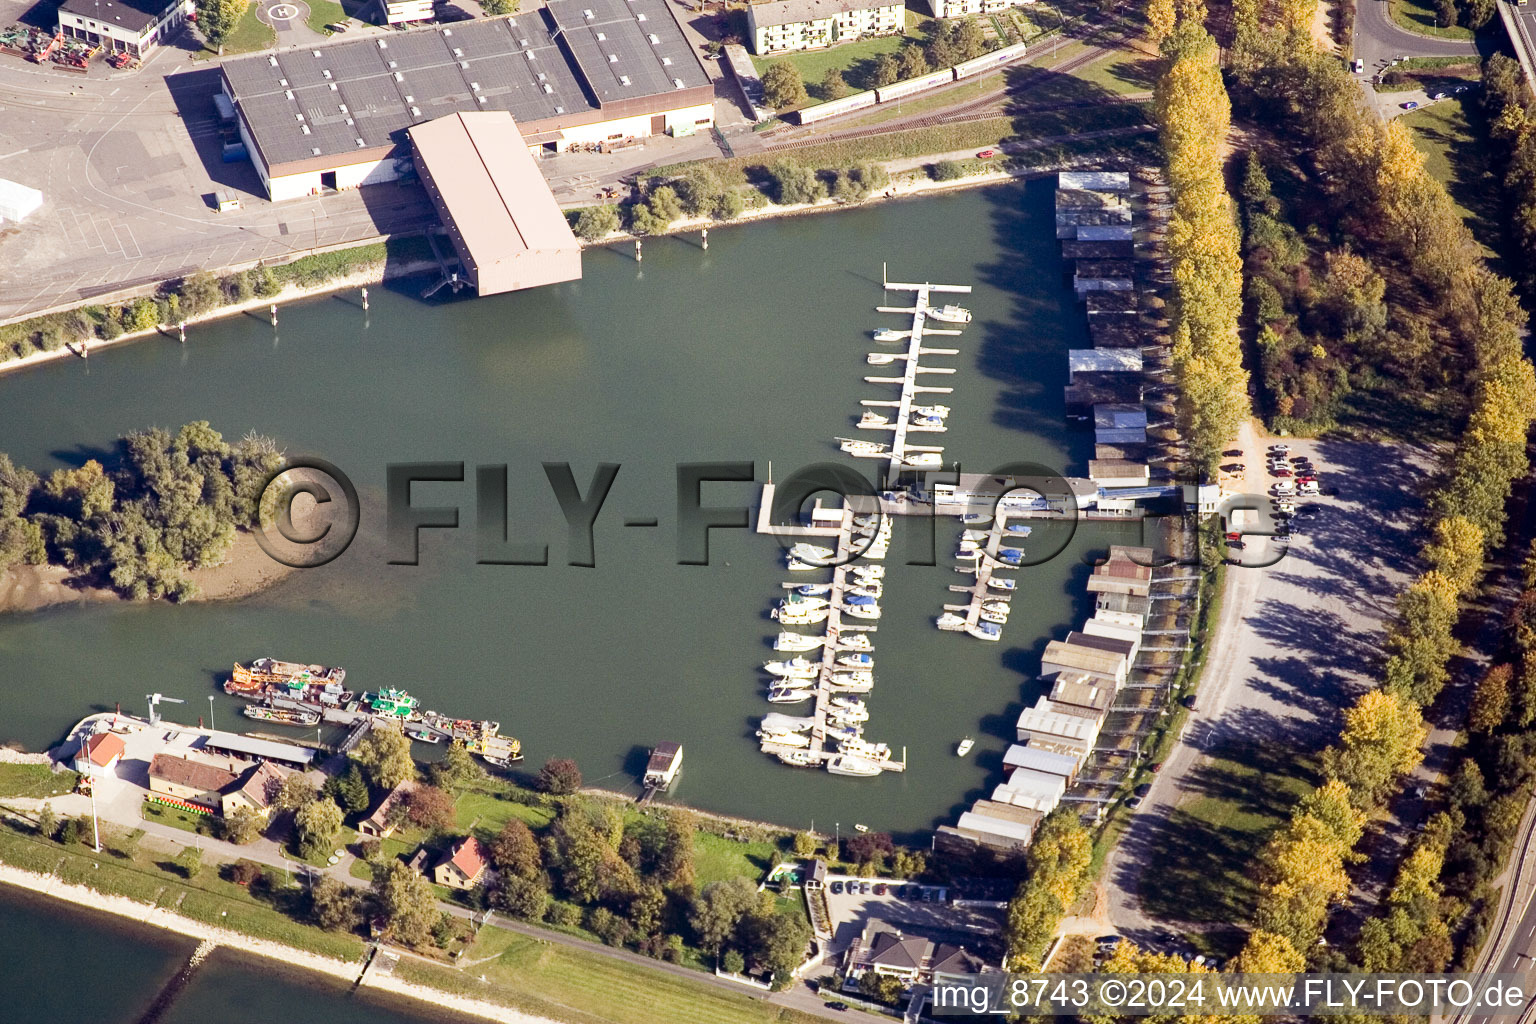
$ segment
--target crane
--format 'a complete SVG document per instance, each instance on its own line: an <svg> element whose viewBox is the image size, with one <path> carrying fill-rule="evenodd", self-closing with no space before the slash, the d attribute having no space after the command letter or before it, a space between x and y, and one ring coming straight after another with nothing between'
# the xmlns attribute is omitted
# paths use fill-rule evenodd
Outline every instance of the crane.
<svg viewBox="0 0 1536 1024"><path fill-rule="evenodd" d="M184 699L166 697L159 693L146 694L149 711L149 724L153 726L161 720L157 708L161 702L179 703L185 703Z"/></svg>

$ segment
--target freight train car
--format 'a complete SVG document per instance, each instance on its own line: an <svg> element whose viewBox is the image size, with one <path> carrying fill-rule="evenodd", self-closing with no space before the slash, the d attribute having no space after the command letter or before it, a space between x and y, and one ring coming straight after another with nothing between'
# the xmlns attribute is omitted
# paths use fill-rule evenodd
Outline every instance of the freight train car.
<svg viewBox="0 0 1536 1024"><path fill-rule="evenodd" d="M959 63L952 68L956 80L977 75L994 69L1024 56L1026 51L1026 44L1020 43L998 49L973 59Z"/></svg>
<svg viewBox="0 0 1536 1024"><path fill-rule="evenodd" d="M952 68L945 69L877 88L875 92L879 103L886 103L919 92L953 82L956 79Z"/></svg>
<svg viewBox="0 0 1536 1024"><path fill-rule="evenodd" d="M848 112L874 106L877 102L875 91L866 91L853 94L843 98L804 108L797 112L798 123L802 125L808 124Z"/></svg>

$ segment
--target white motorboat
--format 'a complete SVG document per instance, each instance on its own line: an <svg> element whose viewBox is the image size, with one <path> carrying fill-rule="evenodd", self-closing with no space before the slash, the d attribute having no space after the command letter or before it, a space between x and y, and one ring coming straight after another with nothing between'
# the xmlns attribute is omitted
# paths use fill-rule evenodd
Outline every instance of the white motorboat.
<svg viewBox="0 0 1536 1024"><path fill-rule="evenodd" d="M817 684L816 676L775 676L769 682L770 688L785 689L793 689L812 688Z"/></svg>
<svg viewBox="0 0 1536 1024"><path fill-rule="evenodd" d="M904 357L895 354L878 352L872 352L867 354L867 363L870 365L889 365Z"/></svg>
<svg viewBox="0 0 1536 1024"><path fill-rule="evenodd" d="M890 756L891 751L888 745L883 743L874 743L858 737L840 741L838 745L840 752L879 761L887 760Z"/></svg>
<svg viewBox="0 0 1536 1024"><path fill-rule="evenodd" d="M857 425L861 429L875 429L893 427L892 421L887 417L872 411L864 411Z"/></svg>
<svg viewBox="0 0 1536 1024"><path fill-rule="evenodd" d="M900 461L903 466L926 468L933 467L941 467L943 463L942 454L933 452L918 452L906 454Z"/></svg>
<svg viewBox="0 0 1536 1024"><path fill-rule="evenodd" d="M782 763L794 766L810 766L815 764L818 760L816 755L806 750L788 750L775 754Z"/></svg>
<svg viewBox="0 0 1536 1024"><path fill-rule="evenodd" d="M999 625L1006 624L1008 617L1007 612L994 612L982 610L977 617L983 622L992 623Z"/></svg>
<svg viewBox="0 0 1536 1024"><path fill-rule="evenodd" d="M824 595L830 592L833 584L827 583L810 584L797 586L797 592L802 595L807 596L817 596Z"/></svg>
<svg viewBox="0 0 1536 1024"><path fill-rule="evenodd" d="M780 607L787 609L799 608L810 610L827 607L831 604L827 597L810 596L792 593L781 600Z"/></svg>
<svg viewBox="0 0 1536 1024"><path fill-rule="evenodd" d="M894 342L903 340L910 337L911 331L903 331L887 328L880 328L872 331L872 336L875 341L882 342Z"/></svg>
<svg viewBox="0 0 1536 1024"><path fill-rule="evenodd" d="M913 406L911 410L913 414L943 418L948 416L951 411L948 406L940 405L921 405L919 406Z"/></svg>
<svg viewBox="0 0 1536 1024"><path fill-rule="evenodd" d="M873 684L873 673L868 670L853 670L849 671L836 671L833 676L833 682L839 685L861 685L867 683Z"/></svg>
<svg viewBox="0 0 1536 1024"><path fill-rule="evenodd" d="M868 652L873 650L873 643L866 634L856 633L839 639L836 644L836 649L845 651Z"/></svg>
<svg viewBox="0 0 1536 1024"><path fill-rule="evenodd" d="M773 732L759 729L756 736L765 743L771 743L800 748L809 747L811 742L810 738L804 734L792 732Z"/></svg>
<svg viewBox="0 0 1536 1024"><path fill-rule="evenodd" d="M915 426L920 426L935 431L941 431L945 429L945 421L939 417L923 416L914 413L911 418L911 423Z"/></svg>
<svg viewBox="0 0 1536 1024"><path fill-rule="evenodd" d="M873 661L872 656L866 653L850 653L841 655L836 658L836 665L852 668L869 670L873 668Z"/></svg>
<svg viewBox="0 0 1536 1024"><path fill-rule="evenodd" d="M862 553L862 557L875 560L882 560L887 556L889 549L889 542L884 539L877 539Z"/></svg>
<svg viewBox="0 0 1536 1024"><path fill-rule="evenodd" d="M836 775L859 777L871 777L879 775L882 769L879 763L871 759L847 754L840 754L827 761L827 769L829 773Z"/></svg>
<svg viewBox="0 0 1536 1024"><path fill-rule="evenodd" d="M805 561L824 561L832 558L835 554L835 550L828 547L801 542L790 547L788 554L792 557Z"/></svg>
<svg viewBox="0 0 1536 1024"><path fill-rule="evenodd" d="M799 703L810 699L813 695L812 689L775 687L768 692L767 699L770 703L782 704Z"/></svg>
<svg viewBox="0 0 1536 1024"><path fill-rule="evenodd" d="M818 666L814 663L804 658L797 657L786 661L775 661L765 663L763 667L769 673L776 676L799 677L810 677L816 673Z"/></svg>
<svg viewBox="0 0 1536 1024"><path fill-rule="evenodd" d="M860 693L867 693L873 690L873 680L854 681L852 676L844 675L840 676L835 675L829 685L831 690L835 692Z"/></svg>
<svg viewBox="0 0 1536 1024"><path fill-rule="evenodd" d="M1006 616L1010 610L1009 606L1006 602L998 600L992 600L990 601L984 601L982 605L982 610Z"/></svg>
<svg viewBox="0 0 1536 1024"><path fill-rule="evenodd" d="M842 726L860 726L867 722L869 718L868 710L860 710L836 708L831 708L826 712L828 721Z"/></svg>
<svg viewBox="0 0 1536 1024"><path fill-rule="evenodd" d="M877 515L870 516L866 515L855 515L852 520L853 525L858 528L865 529L877 526L881 517Z"/></svg>
<svg viewBox="0 0 1536 1024"><path fill-rule="evenodd" d="M876 580L883 579L885 572L885 567L878 565L853 565L850 570L853 574L863 580Z"/></svg>
<svg viewBox="0 0 1536 1024"><path fill-rule="evenodd" d="M984 552L979 548L973 545L969 546L962 546L957 549L955 556L956 560L973 562L977 561L983 556Z"/></svg>
<svg viewBox="0 0 1536 1024"><path fill-rule="evenodd" d="M979 525L989 523L994 517L989 513L966 512L959 517L962 523Z"/></svg>
<svg viewBox="0 0 1536 1024"><path fill-rule="evenodd" d="M867 711L867 706L862 699L843 697L833 697L830 702L832 707L842 709L857 711Z"/></svg>
<svg viewBox="0 0 1536 1024"><path fill-rule="evenodd" d="M974 626L966 627L967 634L980 640L996 641L1000 640L1001 630L998 625L986 622L979 622Z"/></svg>
<svg viewBox="0 0 1536 1024"><path fill-rule="evenodd" d="M931 307L926 311L926 315L931 318L945 323L964 324L971 322L972 315L969 310L954 304L947 304L940 307Z"/></svg>
<svg viewBox="0 0 1536 1024"><path fill-rule="evenodd" d="M877 583L872 585L859 586L849 588L847 592L851 595L869 597L875 599L879 599L883 594L883 586Z"/></svg>
<svg viewBox="0 0 1536 1024"><path fill-rule="evenodd" d="M968 542L979 545L986 541L990 535L988 531L972 529L962 531L961 538L961 544Z"/></svg>
<svg viewBox="0 0 1536 1024"><path fill-rule="evenodd" d="M814 650L823 646L826 642L826 638L794 632L782 631L776 637L773 646L775 650L783 652L801 652Z"/></svg>
<svg viewBox="0 0 1536 1024"><path fill-rule="evenodd" d="M987 582L987 586L1000 591L1009 592L1014 591L1016 587L1016 580L1005 577L991 576Z"/></svg>
<svg viewBox="0 0 1536 1024"><path fill-rule="evenodd" d="M815 609L794 608L786 609L774 608L770 615L782 624L789 625L810 625L822 623L829 617L830 609L824 607Z"/></svg>
<svg viewBox="0 0 1536 1024"><path fill-rule="evenodd" d="M957 756L964 757L970 752L974 745L974 741L972 737L966 736L958 745L956 749Z"/></svg>
<svg viewBox="0 0 1536 1024"><path fill-rule="evenodd" d="M850 617L868 621L877 620L881 617L881 611L877 605L844 605L842 612Z"/></svg>
<svg viewBox="0 0 1536 1024"><path fill-rule="evenodd" d="M795 572L824 570L827 566L800 560L791 555L787 557L787 567L789 571Z"/></svg>
<svg viewBox="0 0 1536 1024"><path fill-rule="evenodd" d="M951 612L944 612L937 618L936 623L939 629L947 631L959 631L965 629L967 622L966 618Z"/></svg>
<svg viewBox="0 0 1536 1024"><path fill-rule="evenodd" d="M885 454L889 451L889 445L860 439L837 438L841 451L848 454L869 456Z"/></svg>

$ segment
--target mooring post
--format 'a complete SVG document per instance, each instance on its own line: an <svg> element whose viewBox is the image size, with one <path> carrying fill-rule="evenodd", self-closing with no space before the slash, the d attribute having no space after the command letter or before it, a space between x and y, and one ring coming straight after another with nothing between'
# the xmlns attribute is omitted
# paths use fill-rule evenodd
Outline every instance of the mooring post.
<svg viewBox="0 0 1536 1024"><path fill-rule="evenodd" d="M361 288L362 307L365 312L369 309L368 289L365 287Z"/></svg>
<svg viewBox="0 0 1536 1024"><path fill-rule="evenodd" d="M708 239L708 229L704 227L701 231L701 248L707 252L709 246Z"/></svg>
<svg viewBox="0 0 1536 1024"><path fill-rule="evenodd" d="M637 238L635 241L635 256L637 263L643 260L642 244L641 240Z"/></svg>
<svg viewBox="0 0 1536 1024"><path fill-rule="evenodd" d="M278 325L278 316L277 305L274 303L270 305L270 314L271 324L275 329Z"/></svg>
<svg viewBox="0 0 1536 1024"><path fill-rule="evenodd" d="M186 333L185 329L186 325L185 319L179 322L179 341L184 344L186 340Z"/></svg>

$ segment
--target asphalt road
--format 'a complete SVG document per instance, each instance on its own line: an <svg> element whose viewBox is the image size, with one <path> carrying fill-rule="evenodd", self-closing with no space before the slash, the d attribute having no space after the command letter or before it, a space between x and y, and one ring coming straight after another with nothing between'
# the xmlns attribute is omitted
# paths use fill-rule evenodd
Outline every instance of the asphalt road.
<svg viewBox="0 0 1536 1024"><path fill-rule="evenodd" d="M1393 58L1407 56L1446 56L1465 55L1476 57L1479 51L1473 41L1445 39L1421 35L1402 28L1392 20L1388 0L1358 0L1353 47L1355 56L1365 61L1365 75L1375 75L1387 67Z"/></svg>

